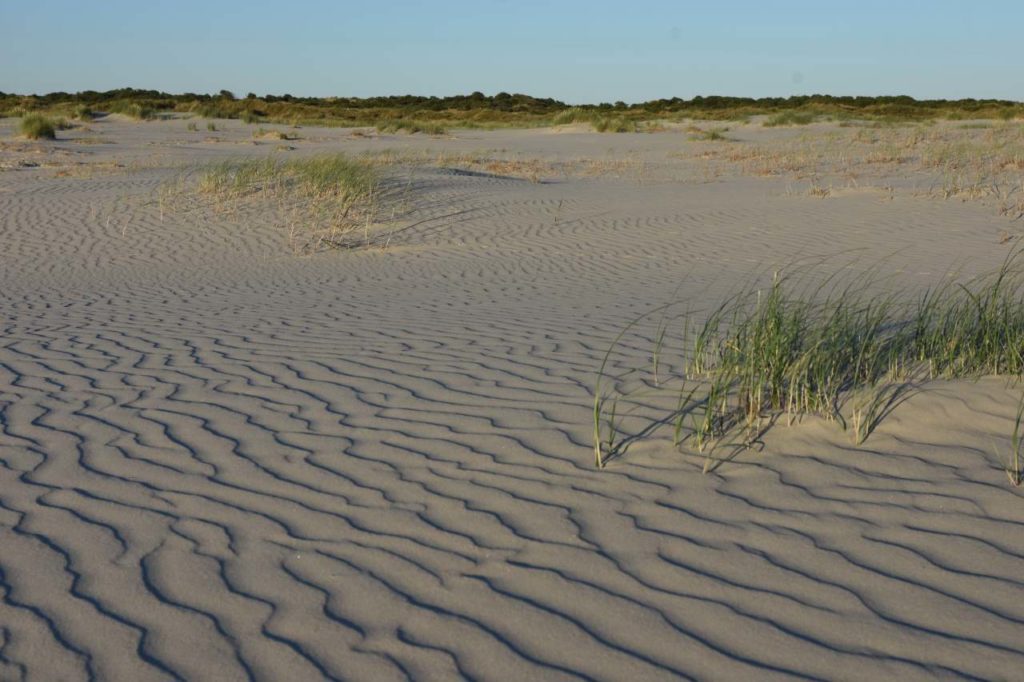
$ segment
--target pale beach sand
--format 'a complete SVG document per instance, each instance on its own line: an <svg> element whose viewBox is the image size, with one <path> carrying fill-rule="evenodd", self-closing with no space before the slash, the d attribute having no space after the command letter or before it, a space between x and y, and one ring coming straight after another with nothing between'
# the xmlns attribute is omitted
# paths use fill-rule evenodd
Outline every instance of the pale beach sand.
<svg viewBox="0 0 1024 682"><path fill-rule="evenodd" d="M771 429L760 447L703 476L700 458L673 449L670 432L656 431L599 472L592 465L591 388L605 350L629 319L676 296L720 299L750 277L801 257L851 257L878 263L906 291L939 282L953 266L968 274L998 267L1023 229L989 194L942 196L944 169L896 159L905 129L870 132L887 138L873 144L832 123L792 129L733 126L734 142L694 142L685 131L603 135L580 130L456 131L447 136L353 135L351 130L303 128L292 141L252 140L253 125L218 121L218 132L190 132L182 120L140 123L110 118L44 143L17 139L14 119L0 123L0 680L626 679L1019 679L1024 661L1024 502L1001 470L1022 388L998 379L930 383L890 414L860 447L835 425L812 420ZM383 168L402 187L401 232L384 248L294 256L284 230L254 202L220 213L159 190L199 164L239 156L387 151L426 161ZM940 124L926 134L982 137L990 132ZM814 148L827 173L800 166ZM638 342L625 349L641 361L651 349ZM868 145L893 147L870 160Z"/></svg>

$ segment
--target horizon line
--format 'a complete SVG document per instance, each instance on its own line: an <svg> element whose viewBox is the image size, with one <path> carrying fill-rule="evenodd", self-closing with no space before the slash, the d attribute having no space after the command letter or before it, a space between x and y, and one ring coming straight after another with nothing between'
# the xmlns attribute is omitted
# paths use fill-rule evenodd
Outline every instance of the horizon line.
<svg viewBox="0 0 1024 682"><path fill-rule="evenodd" d="M17 97L50 98L65 96L79 97L84 95L141 94L153 94L175 98L194 97L222 98L236 100L257 99L338 100L365 100L410 98L424 100L476 99L490 100L506 97L517 97L571 106L634 106L657 102L691 103L706 100L742 100L754 103L769 101L784 101L798 99L872 100L893 99L917 103L952 103L967 102L996 103L1022 105L1024 100L990 97L920 98L904 94L843 94L817 93L764 96L756 97L741 95L713 94L699 94L688 98L676 95L629 102L623 100L591 102L569 102L552 97L542 97L520 92L510 92L501 90L489 95L477 90L466 93L447 94L443 95L406 93L381 95L296 95L288 92L281 94L265 93L261 95L251 92L242 97L227 89L222 89L217 92L174 92L158 89L127 86L105 90L86 89L74 91L56 90L45 93L23 93L0 91L0 97Z"/></svg>

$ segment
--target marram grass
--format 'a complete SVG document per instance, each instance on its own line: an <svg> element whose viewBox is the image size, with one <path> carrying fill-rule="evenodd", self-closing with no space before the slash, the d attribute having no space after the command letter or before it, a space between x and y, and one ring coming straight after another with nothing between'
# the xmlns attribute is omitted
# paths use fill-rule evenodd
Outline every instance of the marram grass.
<svg viewBox="0 0 1024 682"><path fill-rule="evenodd" d="M776 274L768 286L743 290L704 316L699 325L685 319L680 326L685 330L674 346L682 349L675 376L680 398L675 413L663 420L674 425L674 442L688 440L698 452L706 452L728 434L741 433L748 444L761 434L762 423L782 417L791 422L803 415L819 415L850 429L854 443L861 444L885 415L907 397L909 388L920 379L1024 374L1024 271L1021 267L1021 251L1013 251L995 273L963 281L952 281L908 298L885 291L884 284L871 272L851 282L813 282L797 275ZM611 347L600 369L595 389L594 410L595 461L602 468L608 458L622 454L622 441L611 438L622 431L621 413L612 430L602 429L607 406L629 401L633 396L618 392L608 372ZM655 352L663 368L664 339L659 321ZM705 471L713 461L708 453ZM655 384L671 383L661 377Z"/></svg>
<svg viewBox="0 0 1024 682"><path fill-rule="evenodd" d="M56 133L57 123L51 119L38 114L29 114L22 117L19 127L20 132L26 137L30 139L56 139Z"/></svg>
<svg viewBox="0 0 1024 682"><path fill-rule="evenodd" d="M284 160L273 157L224 161L201 169L197 185L200 193L212 198L220 204L228 204L247 199L268 200L275 211L287 211L292 249L299 251L314 251L320 248L348 248L360 243L369 244L369 228L373 220L380 184L378 173L372 162L367 159L336 155Z"/></svg>
<svg viewBox="0 0 1024 682"><path fill-rule="evenodd" d="M1022 449L1024 449L1024 441L1022 441L1022 436L1021 429L1024 418L1024 397L1023 395L1018 405L1013 432L1011 438L1011 450L1005 465L1005 470L1010 483L1015 487L1020 487L1024 479L1024 458L1022 458Z"/></svg>
<svg viewBox="0 0 1024 682"><path fill-rule="evenodd" d="M806 112L787 110L770 116L762 123L766 127L772 127L798 125L807 125L814 122L816 116L811 112Z"/></svg>
<svg viewBox="0 0 1024 682"><path fill-rule="evenodd" d="M404 132L409 134L422 133L430 135L444 135L447 131L444 125L436 122L398 118L384 120L376 123L377 130L381 132L388 133Z"/></svg>
<svg viewBox="0 0 1024 682"><path fill-rule="evenodd" d="M338 154L304 159L281 160L273 157L226 161L208 167L200 176L200 189L207 193L239 197L258 193L278 195L298 195L316 198L329 197L345 200L354 200L370 195L377 185L377 174L369 163Z"/></svg>

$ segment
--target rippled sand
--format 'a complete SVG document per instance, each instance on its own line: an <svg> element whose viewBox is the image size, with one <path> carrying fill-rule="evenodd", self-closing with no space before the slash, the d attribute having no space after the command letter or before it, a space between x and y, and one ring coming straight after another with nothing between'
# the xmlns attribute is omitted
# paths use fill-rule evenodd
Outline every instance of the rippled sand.
<svg viewBox="0 0 1024 682"><path fill-rule="evenodd" d="M299 141L253 141L250 127L226 121L217 133L188 132L184 121L136 123L108 119L51 144L17 141L12 120L0 123L0 680L311 679L856 679L1015 678L1024 663L1020 634L1024 615L1024 504L1001 470L1020 390L997 380L930 384L891 414L861 447L835 426L814 421L771 429L763 444L703 477L700 458L673 449L670 433L654 432L601 472L592 468L590 389L608 343L632 317L677 295L714 301L757 272L800 257L856 253L866 261L882 258L901 283L935 283L952 266L979 272L1003 261L1016 225L987 204L927 197L928 174L885 166L818 197L807 175L750 176L681 133L606 135L572 131L458 131L447 137L357 136L339 129L301 129ZM388 149L463 156L463 160L386 168L406 182L405 229L387 248L293 256L284 231L253 204L227 213L160 201L160 189L197 163L236 156ZM746 126L733 143L783 144L797 133ZM641 361L651 349L639 343L625 349ZM519 168L467 157L527 163Z"/></svg>

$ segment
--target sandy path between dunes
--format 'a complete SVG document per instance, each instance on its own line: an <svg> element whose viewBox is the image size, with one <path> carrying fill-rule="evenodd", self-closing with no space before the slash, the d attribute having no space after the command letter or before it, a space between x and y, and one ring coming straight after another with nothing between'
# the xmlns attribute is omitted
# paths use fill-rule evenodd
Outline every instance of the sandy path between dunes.
<svg viewBox="0 0 1024 682"><path fill-rule="evenodd" d="M982 271L999 263L1008 249L996 237L1007 221L978 205L856 192L823 200L787 194L784 182L725 176L697 183L691 168L657 166L682 136L474 132L448 139L352 140L342 131L308 131L293 153L387 145L525 150L549 158L647 158L657 167L652 175L561 178L549 184L423 169L416 176L423 205L437 214L390 250L290 257L280 231L257 215L165 214L150 199L180 163L256 152L243 125L227 124L217 143L189 138L181 121L142 124L98 122L94 126L112 145L57 143L38 158L89 163L118 160L129 167L57 177L45 163L0 174L0 679L717 679L834 678L857 679L1013 678L1024 663L1019 635L1024 625L1024 500L1007 484L989 445L1007 446L1018 390L997 381L933 385L900 408L858 449L836 427L812 422L771 431L763 449L703 477L698 460L675 453L666 434L655 434L600 473L591 465L589 388L607 344L630 317L681 292L715 297L758 268L799 256L858 251L890 260L908 283L935 282L951 262Z"/></svg>

